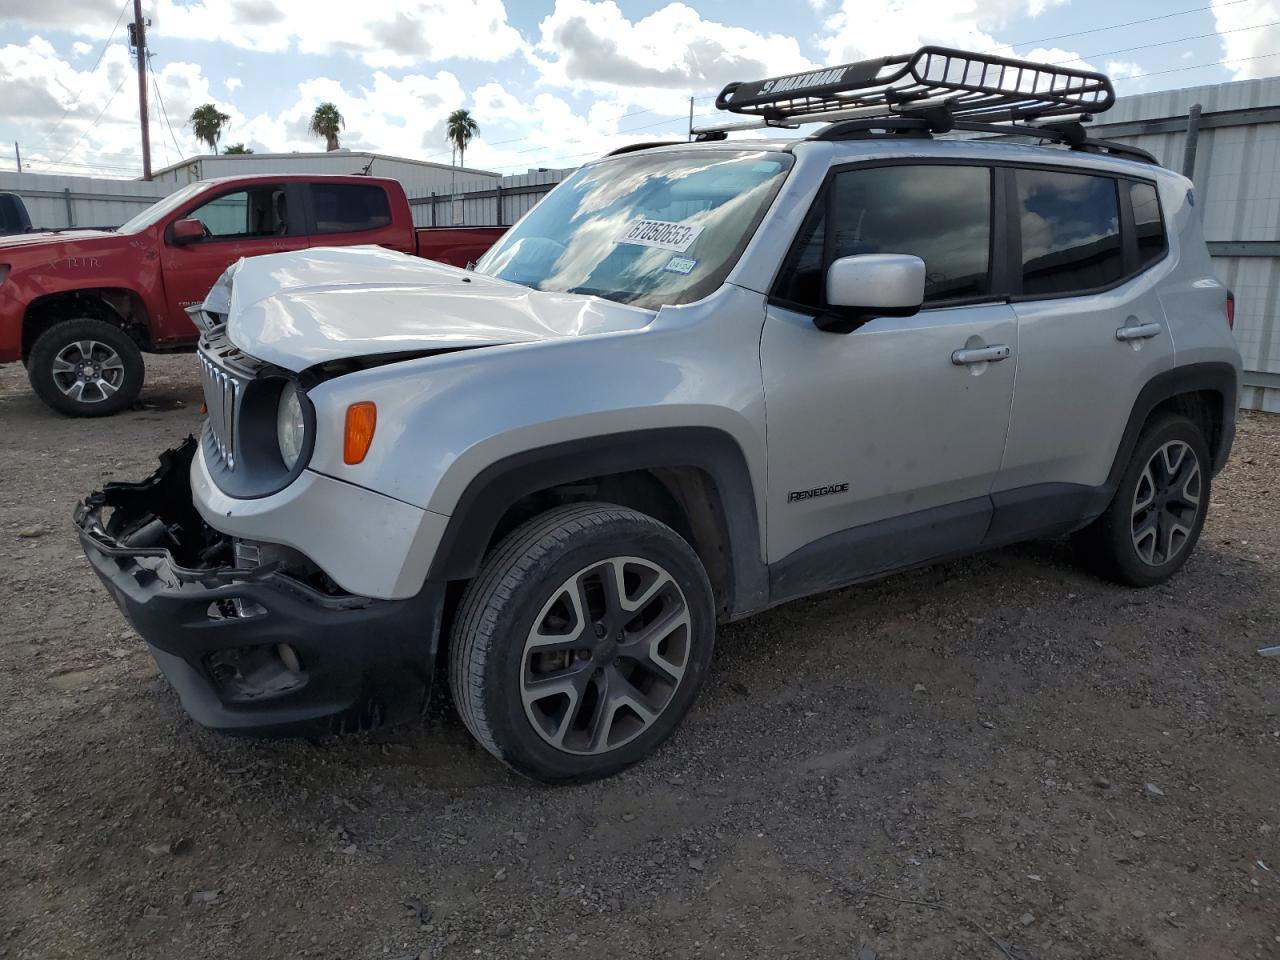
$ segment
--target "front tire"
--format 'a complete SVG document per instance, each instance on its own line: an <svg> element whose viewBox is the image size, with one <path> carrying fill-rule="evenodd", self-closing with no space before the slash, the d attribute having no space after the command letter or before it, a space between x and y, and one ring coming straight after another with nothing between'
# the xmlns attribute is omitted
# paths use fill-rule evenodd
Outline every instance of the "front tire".
<svg viewBox="0 0 1280 960"><path fill-rule="evenodd" d="M1074 537L1077 553L1084 565L1106 578L1129 586L1146 587L1164 583L1184 565L1200 536L1210 500L1211 470L1207 443L1200 427L1187 417L1168 415L1145 426L1108 510Z"/></svg>
<svg viewBox="0 0 1280 960"><path fill-rule="evenodd" d="M34 392L52 409L71 416L92 417L111 415L130 406L141 393L145 370L142 352L128 333L113 324L98 319L80 318L58 322L42 333L33 344L28 360L28 376Z"/></svg>
<svg viewBox="0 0 1280 960"><path fill-rule="evenodd" d="M666 739L691 707L710 664L714 639L714 605L709 580L695 552L677 533L654 518L620 506L592 502L553 509L518 528L493 549L465 593L456 617L450 647L450 683L460 716L480 744L518 773L548 783L584 782L614 774L639 761Z"/></svg>

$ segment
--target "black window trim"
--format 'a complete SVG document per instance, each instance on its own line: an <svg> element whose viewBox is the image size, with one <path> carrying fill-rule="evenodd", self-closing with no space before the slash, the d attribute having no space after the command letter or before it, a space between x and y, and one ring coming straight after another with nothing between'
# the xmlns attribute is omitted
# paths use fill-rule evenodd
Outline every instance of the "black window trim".
<svg viewBox="0 0 1280 960"><path fill-rule="evenodd" d="M393 206L385 184L375 182L358 184L345 182L308 181L301 184L300 192L305 199L305 219L306 234L311 237L342 236L385 230L394 227L394 218ZM363 189L374 188L379 189L387 203L388 212L391 218L387 224L340 231L320 231L317 226L316 212L312 197L312 187L355 187Z"/></svg>
<svg viewBox="0 0 1280 960"><path fill-rule="evenodd" d="M298 239L307 237L306 222L290 213L288 233L282 234L215 236L206 237L189 244L179 245L174 242L173 229L177 221L190 218L193 213L206 205L231 194L264 188L279 189L285 192L287 206L290 211L304 209L299 199L306 196L307 192L299 189L297 184L291 181L280 181L272 182L268 180L260 183L232 185L220 192L201 193L195 198L196 202L174 216L165 230L165 241L167 246L204 246L227 243L243 243L271 239Z"/></svg>
<svg viewBox="0 0 1280 960"><path fill-rule="evenodd" d="M789 261L795 245L820 215L826 213L832 193L831 183L835 176L848 170L896 166L951 166L984 167L992 170L990 255L989 274L991 290L985 295L926 302L920 312L975 305L1053 300L1096 295L1121 287L1164 262L1170 255L1169 229L1156 179L1136 175L1068 164L954 157L878 157L844 162L830 166L807 212L777 268L768 288L767 303L814 318L830 310L788 300L777 293L783 269ZM1113 283L1093 288L1056 293L1022 295L1021 212L1017 194L1016 171L1033 170L1111 178L1116 191L1120 222L1124 275ZM1120 188L1123 183L1145 183L1155 190L1165 242L1162 256L1145 265L1141 264L1129 190ZM828 265L828 233L824 238L823 261Z"/></svg>

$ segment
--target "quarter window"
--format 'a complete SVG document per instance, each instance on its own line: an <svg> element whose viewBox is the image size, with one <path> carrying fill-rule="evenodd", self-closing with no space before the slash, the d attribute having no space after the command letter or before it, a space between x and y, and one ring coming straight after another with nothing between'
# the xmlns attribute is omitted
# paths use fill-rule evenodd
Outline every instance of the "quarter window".
<svg viewBox="0 0 1280 960"><path fill-rule="evenodd" d="M1022 295L1037 296L1089 291L1121 281L1124 271L1116 182L1113 178L1057 172L1019 169L1016 174L1022 238Z"/></svg>
<svg viewBox="0 0 1280 960"><path fill-rule="evenodd" d="M1130 182L1129 187L1134 220L1137 247L1140 267L1144 268L1161 259L1166 251L1167 242L1156 188L1152 184L1137 182Z"/></svg>
<svg viewBox="0 0 1280 960"><path fill-rule="evenodd" d="M842 257L877 253L910 254L924 259L926 267L925 302L936 302L984 296L990 292L991 204L991 172L988 168L945 165L896 165L838 172L828 187L829 193L818 201L822 211L799 235L783 267L775 294L780 299L817 310L825 307L825 271L831 262Z"/></svg>
<svg viewBox="0 0 1280 960"><path fill-rule="evenodd" d="M310 189L315 218L316 233L332 233L351 232L381 228L391 224L391 213L386 193L383 188L373 185L338 184L311 184Z"/></svg>

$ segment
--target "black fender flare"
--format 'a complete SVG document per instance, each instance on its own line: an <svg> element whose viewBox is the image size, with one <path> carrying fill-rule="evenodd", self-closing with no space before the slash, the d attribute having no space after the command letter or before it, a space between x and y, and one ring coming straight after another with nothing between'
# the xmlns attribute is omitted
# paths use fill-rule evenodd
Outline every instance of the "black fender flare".
<svg viewBox="0 0 1280 960"><path fill-rule="evenodd" d="M1161 404L1180 395L1208 391L1220 394L1222 398L1221 427L1216 438L1206 438L1211 444L1212 474L1218 473L1226 463L1234 439L1239 383L1236 368L1228 362L1203 362L1174 368L1153 377L1140 391L1131 411L1106 483L1106 488L1111 491L1116 490L1132 455L1142 429L1153 411Z"/></svg>
<svg viewBox="0 0 1280 960"><path fill-rule="evenodd" d="M707 427L670 427L588 437L528 450L496 461L478 473L467 486L452 513L427 575L429 580L465 580L476 576L498 523L508 508L524 497L548 488L618 473L665 468L695 468L705 473L715 487L729 551L731 581L729 611L734 618L765 607L768 601L768 575L762 556L761 526L747 460L738 442L724 431Z"/></svg>

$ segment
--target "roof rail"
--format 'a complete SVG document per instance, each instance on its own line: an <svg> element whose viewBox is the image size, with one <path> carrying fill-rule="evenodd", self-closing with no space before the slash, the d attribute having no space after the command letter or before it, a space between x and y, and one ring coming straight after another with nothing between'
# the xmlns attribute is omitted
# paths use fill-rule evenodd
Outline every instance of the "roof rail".
<svg viewBox="0 0 1280 960"><path fill-rule="evenodd" d="M667 141L649 141L627 144L616 148L605 153L604 156L609 157L663 146L674 145L687 142L683 141L665 140Z"/></svg>
<svg viewBox="0 0 1280 960"><path fill-rule="evenodd" d="M729 83L716 98L717 108L734 113L755 116L769 125L896 115L928 107L945 106L954 118L990 122L1017 122L1067 114L1100 113L1114 105L1115 95L1110 80L1102 73L930 45L906 55L874 59L764 80Z"/></svg>

